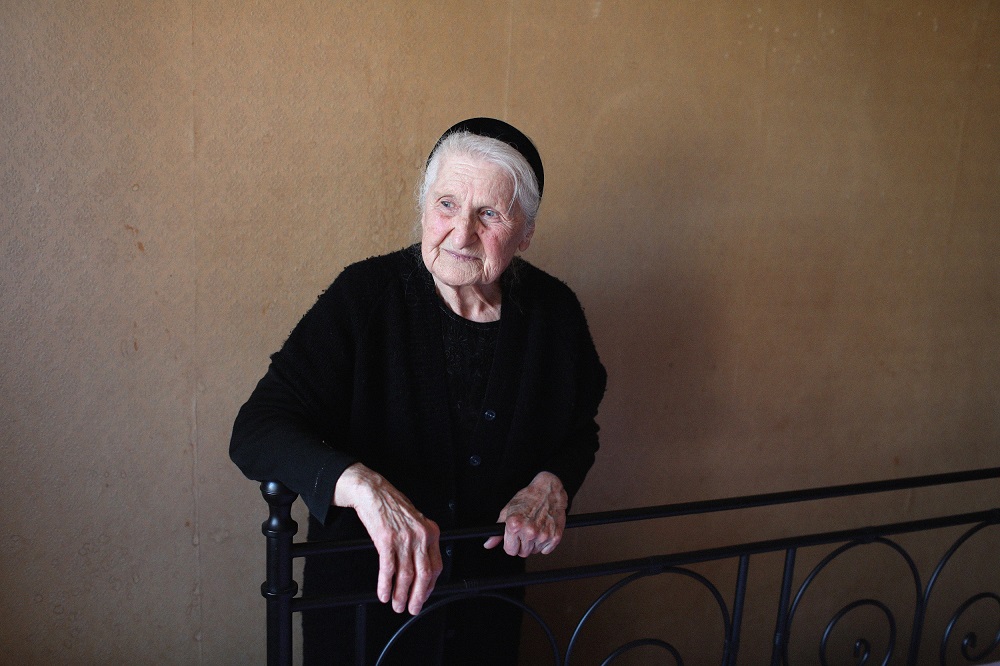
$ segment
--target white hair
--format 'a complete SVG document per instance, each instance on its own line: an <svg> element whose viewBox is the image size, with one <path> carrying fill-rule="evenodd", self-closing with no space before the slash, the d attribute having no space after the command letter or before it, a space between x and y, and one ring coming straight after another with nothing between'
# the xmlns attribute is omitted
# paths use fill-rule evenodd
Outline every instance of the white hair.
<svg viewBox="0 0 1000 666"><path fill-rule="evenodd" d="M481 159L502 169L510 176L514 189L512 204L516 202L517 206L525 216L526 225L530 227L534 224L540 204L540 194L536 175L523 155L511 146L499 140L474 134L467 131L457 131L450 134L440 141L433 151L426 165L422 182L418 192L418 207L422 210L426 201L426 196L430 187L436 179L441 165L446 157L461 155Z"/></svg>

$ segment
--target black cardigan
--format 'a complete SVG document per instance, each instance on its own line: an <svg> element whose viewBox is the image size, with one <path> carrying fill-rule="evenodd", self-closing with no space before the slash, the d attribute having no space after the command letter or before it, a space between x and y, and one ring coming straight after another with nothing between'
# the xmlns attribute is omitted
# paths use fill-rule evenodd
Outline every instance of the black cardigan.
<svg viewBox="0 0 1000 666"><path fill-rule="evenodd" d="M443 529L465 523L493 522L504 505L539 472L546 469L560 478L572 499L592 464L598 445L597 411L607 382L577 298L565 284L517 258L502 277L502 312L500 332L476 441L481 453L476 461L457 461L452 451L448 395L438 298L417 246L348 266L296 326L236 418L230 448L231 458L250 479L280 480L303 498L315 520L343 537L356 536L359 524L352 512L330 506L335 483L346 468L358 460L383 475ZM460 488L475 488L474 498Z"/></svg>

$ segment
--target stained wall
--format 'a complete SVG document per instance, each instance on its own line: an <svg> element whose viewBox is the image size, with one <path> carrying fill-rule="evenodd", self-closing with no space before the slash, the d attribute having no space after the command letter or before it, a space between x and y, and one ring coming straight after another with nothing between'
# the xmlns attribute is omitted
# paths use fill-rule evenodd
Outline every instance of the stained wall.
<svg viewBox="0 0 1000 666"><path fill-rule="evenodd" d="M546 163L546 196L528 259L569 282L583 302L611 381L601 415L604 448L575 508L588 511L994 466L1000 427L1000 125L1000 2L829 2L790 0L674 2L201 2L10 2L0 7L0 290L0 454L3 459L0 646L12 663L249 663L262 661L262 505L255 485L241 477L226 455L231 419L296 320L344 265L413 240L415 179L427 151L442 130L461 117L491 114L519 125L536 140ZM963 495L923 496L652 527L645 533L571 535L553 563L726 542L845 521L903 517L995 500L996 492L979 488ZM559 612L580 605L573 592L540 602ZM747 624L764 632L774 618L767 609Z"/></svg>

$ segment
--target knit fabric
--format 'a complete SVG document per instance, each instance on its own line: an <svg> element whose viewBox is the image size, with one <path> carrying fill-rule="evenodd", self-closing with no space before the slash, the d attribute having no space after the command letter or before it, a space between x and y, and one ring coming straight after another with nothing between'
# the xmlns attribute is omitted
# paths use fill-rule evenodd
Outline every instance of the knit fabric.
<svg viewBox="0 0 1000 666"><path fill-rule="evenodd" d="M448 363L440 300L416 246L348 266L295 327L236 418L229 455L249 478L260 480L278 479L300 495L310 510L308 539L352 539L367 534L353 510L330 506L336 482L347 466L359 461L384 476L442 529L492 523L509 500L543 469L558 476L572 500L592 464L599 444L596 415L607 381L576 297L565 284L517 258L501 278L502 306L500 323L470 333L483 334L476 357L492 349L492 362L465 360L487 370L456 412L455 395L467 391L447 373L464 362L454 349ZM492 641L515 658L520 612L508 603L480 602L459 612L454 608L425 622L411 640L429 642L441 654ZM304 593L313 596L374 589L379 564L373 550L306 558ZM348 659L354 647L354 612L349 608L303 614L306 659L328 662L332 653ZM486 551L479 542L443 547L444 570L438 582L523 571L523 559L509 557L499 548ZM387 638L403 618L376 607L366 623L370 650Z"/></svg>
<svg viewBox="0 0 1000 666"><path fill-rule="evenodd" d="M348 266L296 326L236 418L230 449L231 457L250 479L282 481L302 497L314 518L328 527L354 513L329 506L337 479L346 467L359 461L382 474L443 528L455 525L452 503L459 474L476 473L484 482L476 513L491 522L510 498L543 469L558 475L571 498L578 490L599 446L595 417L607 381L577 299L565 284L517 258L502 278L502 317L478 434L480 447L492 457L472 470L455 462L445 360L437 294L421 259L418 245L394 253Z"/></svg>

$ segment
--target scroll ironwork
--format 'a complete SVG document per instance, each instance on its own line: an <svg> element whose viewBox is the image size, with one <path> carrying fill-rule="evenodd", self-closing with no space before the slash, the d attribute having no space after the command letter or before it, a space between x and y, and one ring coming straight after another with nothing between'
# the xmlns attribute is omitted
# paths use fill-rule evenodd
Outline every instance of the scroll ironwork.
<svg viewBox="0 0 1000 666"><path fill-rule="evenodd" d="M853 658L856 664L917 663L935 647L925 634L932 595L952 558L969 540L1000 523L1000 506L984 510L703 549L524 573L510 576L439 584L421 614L405 623L384 647L387 654L400 636L427 614L438 612L454 601L479 597L501 599L517 606L542 629L554 666L575 666L579 660L580 638L595 610L622 590L645 578L686 576L707 590L716 604L723 641L719 648L722 666L734 666L739 653L751 558L768 553L784 553L784 566L771 652L773 666L793 663L788 644L799 629L795 617L814 584L832 562L853 549L887 548L907 566L913 587L913 605L903 613L880 600L866 596L846 603L827 622L810 663L827 663L830 637L844 619L858 611L869 611L883 618L885 640L877 645L867 634L854 639ZM261 590L267 605L267 664L274 666L292 664L292 625L294 613L317 608L356 605L362 618L367 604L379 603L373 592L317 597L300 596L291 572L294 558L373 547L368 540L345 542L293 542L298 528L290 513L296 494L274 480L260 484L270 512L262 527L267 543L267 576ZM843 497L1000 479L1000 467L891 480L570 516L566 529L625 523ZM530 605L502 594L502 590L608 576L622 577L599 594L580 617L564 652L546 620ZM1000 652L1000 594L990 589L968 597L952 612L935 650L942 666L946 664L960 621L977 608L992 607L999 628L986 641L973 631L962 636L959 653L965 663L981 663ZM924 587L916 562L895 536L959 526L969 528L946 549ZM628 653L643 649L655 651L681 665L685 660L673 641L659 635L628 640L604 655L583 655L592 662L610 665ZM731 560L737 563L736 586L730 599L708 577L691 569L690 565ZM833 547L796 587L796 556L803 548ZM502 525L446 531L441 538L444 543L500 535ZM705 662L701 653L693 660Z"/></svg>

